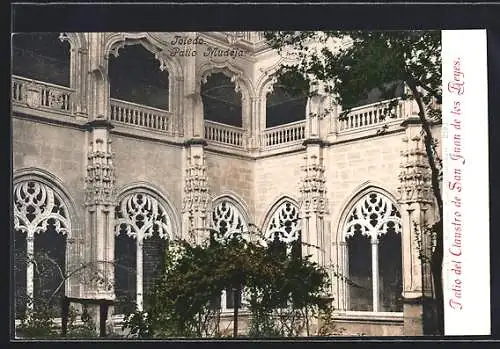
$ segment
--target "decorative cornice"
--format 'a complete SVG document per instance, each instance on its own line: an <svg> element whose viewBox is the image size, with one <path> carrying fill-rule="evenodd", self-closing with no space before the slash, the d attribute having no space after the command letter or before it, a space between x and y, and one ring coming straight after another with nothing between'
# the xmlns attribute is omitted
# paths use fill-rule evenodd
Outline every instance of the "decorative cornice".
<svg viewBox="0 0 500 349"><path fill-rule="evenodd" d="M114 126L111 122L111 121L104 119L96 119L91 121L90 121L85 124L84 127L88 130L94 129L105 128L109 130L114 128Z"/></svg>
<svg viewBox="0 0 500 349"><path fill-rule="evenodd" d="M305 139L302 144L303 146L312 145L318 145L322 147L326 146L327 144L325 141L319 138L307 138L309 139Z"/></svg>
<svg viewBox="0 0 500 349"><path fill-rule="evenodd" d="M207 143L206 139L202 138L192 138L187 140L182 144L187 147L193 145L198 145L207 146L208 143Z"/></svg>

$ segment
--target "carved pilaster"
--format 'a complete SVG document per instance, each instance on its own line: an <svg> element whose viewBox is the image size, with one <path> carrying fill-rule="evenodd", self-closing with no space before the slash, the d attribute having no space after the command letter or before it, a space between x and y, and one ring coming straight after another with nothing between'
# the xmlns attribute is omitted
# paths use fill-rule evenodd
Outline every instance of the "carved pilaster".
<svg viewBox="0 0 500 349"><path fill-rule="evenodd" d="M85 292L87 296L101 298L114 298L113 283L114 239L113 229L114 225L114 211L116 195L115 182L115 171L109 133L110 124L106 121L96 120L87 124L88 130L88 140L87 163L85 181L86 231L86 240L88 248L86 261L89 265L89 271L93 276L87 285Z"/></svg>
<svg viewBox="0 0 500 349"><path fill-rule="evenodd" d="M401 205L403 228L402 246L403 250L403 297L405 301L404 310L405 316L404 333L421 334L423 330L423 307L426 298L432 296L432 281L430 267L426 261L430 256L432 246L430 236L424 233L426 226L432 224L433 216L433 197L431 183L431 174L424 143L421 124L417 117L413 116L404 121L403 126L407 128L402 143L400 172L399 177L398 200Z"/></svg>
<svg viewBox="0 0 500 349"><path fill-rule="evenodd" d="M203 144L191 144L187 144L186 153L186 159L183 204L182 208L183 222L183 237L194 243L198 243L203 240L208 217L210 199Z"/></svg>
<svg viewBox="0 0 500 349"><path fill-rule="evenodd" d="M320 264L325 264L325 253L324 249L325 235L325 224L324 217L327 212L328 204L326 194L326 189L325 168L323 162L322 147L320 142L306 142L305 143L307 147L306 154L304 158L305 164L302 168L303 174L301 181L299 190L300 194L300 214L302 225L302 235L308 245L305 252L314 256L313 259Z"/></svg>

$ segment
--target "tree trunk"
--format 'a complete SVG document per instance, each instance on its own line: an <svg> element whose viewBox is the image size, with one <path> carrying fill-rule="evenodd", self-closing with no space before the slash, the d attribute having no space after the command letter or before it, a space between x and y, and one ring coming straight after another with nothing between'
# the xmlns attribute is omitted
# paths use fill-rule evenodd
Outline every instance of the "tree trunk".
<svg viewBox="0 0 500 349"><path fill-rule="evenodd" d="M233 336L235 339L238 335L238 313L240 300L239 299L240 292L239 291L240 289L241 288L237 287L233 289L234 306L233 313Z"/></svg>
<svg viewBox="0 0 500 349"><path fill-rule="evenodd" d="M435 249L431 253L430 263L434 286L435 313L436 317L435 322L436 329L434 334L444 335L444 309L443 290L442 273L443 251L443 204L439 179L439 173L433 151L433 138L429 122L426 117L425 108L420 93L414 80L410 76L407 83L419 108L419 117L425 134L424 139L425 148L431 172L431 185L438 207L439 217L431 229L435 234L435 240L436 244Z"/></svg>

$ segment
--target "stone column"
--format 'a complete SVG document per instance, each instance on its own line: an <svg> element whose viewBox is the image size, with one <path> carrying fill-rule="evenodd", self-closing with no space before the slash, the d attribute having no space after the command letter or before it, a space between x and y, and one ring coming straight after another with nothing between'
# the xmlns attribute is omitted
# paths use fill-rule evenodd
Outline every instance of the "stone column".
<svg viewBox="0 0 500 349"><path fill-rule="evenodd" d="M325 215L327 212L327 206L326 189L325 185L326 181L324 176L325 168L323 164L323 152L322 141L318 139L309 139L304 142L306 146L306 156L304 157L305 165L302 166L303 176L301 180L300 193L300 211L302 240L307 244L303 250L303 255L312 255L314 261L321 265L325 265Z"/></svg>
<svg viewBox="0 0 500 349"><path fill-rule="evenodd" d="M112 158L110 130L112 126L109 120L109 87L107 75L107 63L103 54L104 38L104 33L89 33L89 64L91 72L89 76L89 99L87 108L89 112L89 121L86 125L87 131L87 163L85 176L86 192L85 205L86 209L85 226L85 237L87 247L86 262L89 263L90 282L85 284L84 297L114 299L114 269L112 264L114 260L114 225L115 189L115 171Z"/></svg>
<svg viewBox="0 0 500 349"><path fill-rule="evenodd" d="M433 224L433 200L430 177L430 171L423 141L421 123L417 117L411 116L401 124L406 128L401 155L400 187L398 189L403 226L402 246L403 266L404 335L422 335L424 327L424 304L432 295L432 281L429 266L424 261L430 250L430 242L427 236L421 234L423 227L427 224Z"/></svg>

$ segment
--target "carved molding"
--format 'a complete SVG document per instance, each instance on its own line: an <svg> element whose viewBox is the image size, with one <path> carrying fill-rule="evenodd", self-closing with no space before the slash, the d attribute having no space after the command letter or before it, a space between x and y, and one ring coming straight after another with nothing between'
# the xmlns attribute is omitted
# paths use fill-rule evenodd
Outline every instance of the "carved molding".
<svg viewBox="0 0 500 349"><path fill-rule="evenodd" d="M326 189L325 168L315 154L309 157L305 156L306 165L302 167L304 174L303 178L301 180L299 191L301 195L300 202L301 211L306 215L313 213L317 213L321 216L328 212L328 201L326 195Z"/></svg>
<svg viewBox="0 0 500 349"><path fill-rule="evenodd" d="M406 149L401 151L401 160L399 177L400 185L398 188L398 201L405 204L420 203L424 203L429 204L433 202L433 197L431 183L431 171L428 163L427 156L425 151L422 137L418 135L412 137L404 136L403 143Z"/></svg>
<svg viewBox="0 0 500 349"><path fill-rule="evenodd" d="M186 169L184 192L184 196L182 210L183 213L188 213L191 215L195 212L206 213L210 200L206 166L204 157L199 155L194 155L192 156L188 156L187 162L189 165Z"/></svg>
<svg viewBox="0 0 500 349"><path fill-rule="evenodd" d="M86 205L104 204L105 205L113 205L116 196L115 183L115 169L112 160L113 156L111 152L111 141L108 140L107 148L104 145L104 141L101 139L97 139L94 145L92 142L89 147L87 158L88 158L87 173L85 180L86 184L86 197L85 201Z"/></svg>

